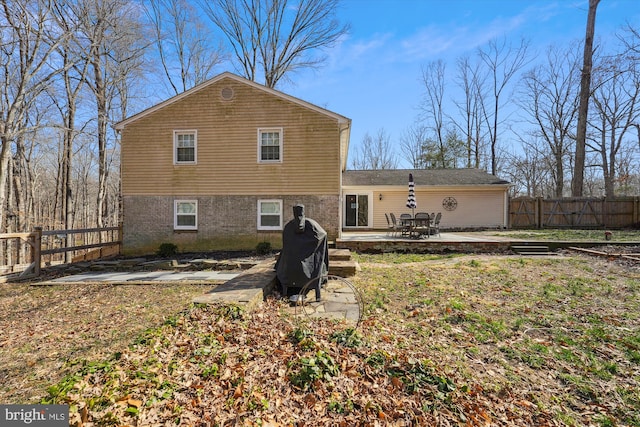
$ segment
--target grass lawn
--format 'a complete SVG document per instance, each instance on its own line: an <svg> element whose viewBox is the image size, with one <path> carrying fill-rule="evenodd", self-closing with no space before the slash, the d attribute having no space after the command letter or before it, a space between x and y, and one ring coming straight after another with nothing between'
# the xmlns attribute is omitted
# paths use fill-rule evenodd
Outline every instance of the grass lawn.
<svg viewBox="0 0 640 427"><path fill-rule="evenodd" d="M530 229L522 230L512 229L503 231L486 232L487 235L507 236L511 238L527 240L575 241L582 241L597 242L602 241L603 244L614 244L617 242L640 242L640 230L624 229L626 230L608 230L611 234L611 241L605 241L605 230L590 229Z"/></svg>
<svg viewBox="0 0 640 427"><path fill-rule="evenodd" d="M0 403L46 402L71 404L73 423L100 425L252 425L256 426L323 425L533 425L607 426L640 425L640 269L632 264L580 255L531 258L496 255L430 255L386 254L357 256L363 270L350 280L363 292L366 312L357 331L337 322L294 319L280 301L268 300L260 310L247 314L232 306L189 306L190 295L207 290L186 285L138 287L91 285L75 289L16 285L0 288ZM10 360L25 360L30 363L23 368ZM154 293L169 293L151 302ZM77 296L89 292L91 299Z"/></svg>

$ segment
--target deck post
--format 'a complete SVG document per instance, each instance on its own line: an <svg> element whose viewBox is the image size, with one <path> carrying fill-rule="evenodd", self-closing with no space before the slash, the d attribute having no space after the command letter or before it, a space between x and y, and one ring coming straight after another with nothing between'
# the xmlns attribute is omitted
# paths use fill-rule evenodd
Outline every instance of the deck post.
<svg viewBox="0 0 640 427"><path fill-rule="evenodd" d="M34 268L33 271L34 274L37 278L40 274L41 260L41 254L42 232L42 227L35 227L34 229L32 249L32 260Z"/></svg>

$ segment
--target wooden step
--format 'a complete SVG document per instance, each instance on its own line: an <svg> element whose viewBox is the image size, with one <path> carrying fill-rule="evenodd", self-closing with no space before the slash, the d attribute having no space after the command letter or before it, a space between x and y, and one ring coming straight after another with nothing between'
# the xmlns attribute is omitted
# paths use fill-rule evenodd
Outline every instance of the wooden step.
<svg viewBox="0 0 640 427"><path fill-rule="evenodd" d="M549 251L549 246L539 245L512 245L510 249L521 255L529 256L538 255L551 255L555 253Z"/></svg>
<svg viewBox="0 0 640 427"><path fill-rule="evenodd" d="M519 255L526 256L539 256L546 255L544 256L551 255L557 255L557 253L553 252L518 252Z"/></svg>
<svg viewBox="0 0 640 427"><path fill-rule="evenodd" d="M355 276L358 271L360 271L360 267L358 263L354 260L342 261L335 261L331 260L329 263L329 275L333 275L343 277L350 277Z"/></svg>
<svg viewBox="0 0 640 427"><path fill-rule="evenodd" d="M332 261L346 261L351 260L351 251L348 249L329 249L328 254L329 252L329 260Z"/></svg>
<svg viewBox="0 0 640 427"><path fill-rule="evenodd" d="M361 270L359 265L356 261L351 259L351 251L348 249L332 249L330 248L328 252L329 254L329 270L328 274L341 277L350 277L355 276L357 272ZM276 259L278 258L280 254L276 254Z"/></svg>

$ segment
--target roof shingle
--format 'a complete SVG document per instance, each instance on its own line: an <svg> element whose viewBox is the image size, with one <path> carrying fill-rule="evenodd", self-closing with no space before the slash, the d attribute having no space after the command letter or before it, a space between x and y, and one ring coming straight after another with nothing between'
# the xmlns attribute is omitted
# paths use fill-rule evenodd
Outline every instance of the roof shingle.
<svg viewBox="0 0 640 427"><path fill-rule="evenodd" d="M510 183L484 171L479 169L470 168L468 169L421 169L417 170L401 169L369 170L348 170L343 173L343 185L348 186L383 186L408 185L409 172L413 174L415 186L481 185L509 185Z"/></svg>

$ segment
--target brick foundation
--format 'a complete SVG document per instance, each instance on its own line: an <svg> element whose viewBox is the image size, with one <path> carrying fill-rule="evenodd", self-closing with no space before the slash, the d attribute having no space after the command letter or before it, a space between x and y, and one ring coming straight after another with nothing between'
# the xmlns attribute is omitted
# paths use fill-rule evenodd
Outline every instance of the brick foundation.
<svg viewBox="0 0 640 427"><path fill-rule="evenodd" d="M257 230L257 201L267 199L281 199L283 203L283 225L293 218L292 206L299 203L305 204L305 212L308 217L317 221L327 232L329 240L335 240L338 234L339 224L339 196L226 196L196 197L186 196L123 196L123 250L125 254L154 253L162 243L172 243L178 246L178 251L245 250L253 250L259 242L270 242L273 248L281 248L281 231L265 231ZM182 231L174 230L174 200L194 200L198 200L198 231Z"/></svg>

